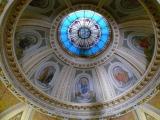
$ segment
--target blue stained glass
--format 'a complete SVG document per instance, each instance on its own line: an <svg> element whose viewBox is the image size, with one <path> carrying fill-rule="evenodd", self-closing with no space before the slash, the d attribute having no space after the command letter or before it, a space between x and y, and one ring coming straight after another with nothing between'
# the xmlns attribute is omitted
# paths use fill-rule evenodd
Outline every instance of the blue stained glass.
<svg viewBox="0 0 160 120"><path fill-rule="evenodd" d="M60 30L60 34L68 34L67 31L67 27L65 30L64 28Z"/></svg>
<svg viewBox="0 0 160 120"><path fill-rule="evenodd" d="M106 46L105 45L103 41L98 41L100 42L96 45L101 49L102 49Z"/></svg>
<svg viewBox="0 0 160 120"><path fill-rule="evenodd" d="M69 49L71 47L69 46L73 46L68 42L70 41L65 41L65 43L63 43L66 48Z"/></svg>
<svg viewBox="0 0 160 120"><path fill-rule="evenodd" d="M71 23L68 19L64 19L64 21L63 21L61 26L63 30L64 27L69 27Z"/></svg>
<svg viewBox="0 0 160 120"><path fill-rule="evenodd" d="M94 14L92 17L92 19L96 21L98 24L98 20L99 22L103 17L98 14Z"/></svg>
<svg viewBox="0 0 160 120"><path fill-rule="evenodd" d="M76 48L75 47L71 45L69 48L70 51L76 51Z"/></svg>
<svg viewBox="0 0 160 120"><path fill-rule="evenodd" d="M85 17L87 18L91 18L94 14L94 12L89 10L85 10Z"/></svg>
<svg viewBox="0 0 160 120"><path fill-rule="evenodd" d="M92 54L96 54L99 50L100 49L96 46L91 49L92 50Z"/></svg>
<svg viewBox="0 0 160 120"><path fill-rule="evenodd" d="M90 50L87 50L84 52L85 56L90 55L91 55L91 54Z"/></svg>
<svg viewBox="0 0 160 120"><path fill-rule="evenodd" d="M103 29L103 26L106 26L106 21L104 19L100 19L98 22L98 23ZM107 26L108 26L108 25L107 24Z"/></svg>
<svg viewBox="0 0 160 120"><path fill-rule="evenodd" d="M75 12L76 16L79 18L84 18L84 11L80 11L82 10Z"/></svg>
<svg viewBox="0 0 160 120"><path fill-rule="evenodd" d="M102 29L101 31L102 35L108 35L109 34L109 30L106 28L107 29Z"/></svg>
<svg viewBox="0 0 160 120"><path fill-rule="evenodd" d="M109 42L110 33L110 29L108 21L101 15L99 13L89 10L81 10L71 13L63 19L61 23L59 28L60 42L67 52L78 56L83 56L87 57L95 55L101 52L102 52L105 47Z"/></svg>
<svg viewBox="0 0 160 120"><path fill-rule="evenodd" d="M68 38L64 36L59 37L61 38L61 42L64 43L68 41Z"/></svg>
<svg viewBox="0 0 160 120"><path fill-rule="evenodd" d="M105 36L105 35L102 35L99 41L103 41L104 43L110 41L108 40L108 37ZM108 34L109 35L109 34ZM106 39L107 39L107 40Z"/></svg>
<svg viewBox="0 0 160 120"><path fill-rule="evenodd" d="M68 16L68 20L72 23L73 21L77 19L77 18L76 14L72 13L72 14Z"/></svg>

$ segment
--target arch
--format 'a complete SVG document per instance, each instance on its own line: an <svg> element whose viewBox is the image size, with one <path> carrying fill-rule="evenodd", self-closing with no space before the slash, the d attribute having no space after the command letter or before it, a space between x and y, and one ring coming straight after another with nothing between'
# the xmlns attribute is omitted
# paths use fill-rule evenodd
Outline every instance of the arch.
<svg viewBox="0 0 160 120"><path fill-rule="evenodd" d="M146 55L146 52L150 52L152 53L154 49L154 40L155 38L153 34L148 32L139 33L135 32L131 34L128 36L127 45L128 43L128 45L131 49L132 50L137 53L142 55Z"/></svg>
<svg viewBox="0 0 160 120"><path fill-rule="evenodd" d="M47 90L51 88L52 87L53 87L55 79L60 71L60 69L57 63L53 62L45 62L47 63L42 63L35 74L34 81L36 85L44 90Z"/></svg>
<svg viewBox="0 0 160 120"><path fill-rule="evenodd" d="M75 103L76 102L83 103L87 103L91 102L95 100L95 92L93 90L93 84L92 77L89 75L85 73L82 73L76 76L78 77L75 78L76 82L75 83L73 93Z"/></svg>
<svg viewBox="0 0 160 120"><path fill-rule="evenodd" d="M16 31L15 38L17 42L14 43L15 47L14 49L16 50L16 54L18 58L19 59L26 54L31 52L35 50L40 47L40 46L42 42L42 37L40 33L32 28L31 29L23 27L24 28L20 28Z"/></svg>
<svg viewBox="0 0 160 120"><path fill-rule="evenodd" d="M109 74L110 81L113 85L114 87L120 91L123 91L128 89L134 84L136 79L134 75L127 66L126 66L120 62L116 62L112 64L111 65L108 70Z"/></svg>

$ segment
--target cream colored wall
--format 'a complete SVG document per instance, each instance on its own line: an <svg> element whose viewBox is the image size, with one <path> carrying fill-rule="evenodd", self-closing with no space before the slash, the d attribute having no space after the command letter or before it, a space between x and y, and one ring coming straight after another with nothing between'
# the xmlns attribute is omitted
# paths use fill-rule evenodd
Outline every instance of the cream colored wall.
<svg viewBox="0 0 160 120"><path fill-rule="evenodd" d="M57 120L59 119L55 118L45 115L34 110L33 109L32 107L24 103L22 103L3 85L1 81L0 82L0 120L7 120L11 119L16 115L21 112L22 112L21 120ZM110 120L147 120L145 114L146 113L147 113L155 118L155 119L160 120L160 93L159 93L149 101L149 102L147 103L151 105L144 105L136 108L135 113L133 112L127 113L126 115L116 118ZM160 4L160 0L156 0L159 2ZM11 1L13 0L9 0ZM1 0L0 1L1 3Z"/></svg>
<svg viewBox="0 0 160 120"><path fill-rule="evenodd" d="M127 113L127 114L117 118L113 119L110 120L136 120L134 113L135 112L131 112Z"/></svg>
<svg viewBox="0 0 160 120"><path fill-rule="evenodd" d="M11 92L7 89L1 81L1 78L0 81L0 113L4 111L14 105L20 102Z"/></svg>
<svg viewBox="0 0 160 120"><path fill-rule="evenodd" d="M156 93L158 94L154 96L148 103L149 104L153 106L158 109L160 109L160 92L158 93Z"/></svg>

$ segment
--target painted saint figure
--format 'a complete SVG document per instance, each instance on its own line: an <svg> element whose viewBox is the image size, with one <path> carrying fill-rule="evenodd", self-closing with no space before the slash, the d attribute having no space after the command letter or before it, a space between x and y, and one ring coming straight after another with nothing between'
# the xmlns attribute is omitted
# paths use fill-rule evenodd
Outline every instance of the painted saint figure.
<svg viewBox="0 0 160 120"><path fill-rule="evenodd" d="M85 78L81 78L80 83L80 87L82 95L83 94L87 93L89 89L89 84L87 78L83 77Z"/></svg>
<svg viewBox="0 0 160 120"><path fill-rule="evenodd" d="M38 42L37 38L34 36L32 35L28 36L30 35L19 38L20 39L19 42L19 47L24 50L34 45Z"/></svg>
<svg viewBox="0 0 160 120"><path fill-rule="evenodd" d="M76 87L76 91L75 95L77 103L78 102L90 102L94 100L95 96L94 92L93 91L92 89L91 91L91 86L88 78L86 77L82 77L82 79L81 77L77 83Z"/></svg>
<svg viewBox="0 0 160 120"><path fill-rule="evenodd" d="M55 69L53 67L49 66L44 69L43 70L40 74L40 76L38 78L39 81L44 84L48 85L52 79L54 75L55 71Z"/></svg>
<svg viewBox="0 0 160 120"><path fill-rule="evenodd" d="M150 61L151 61L153 55L154 49L155 38L154 35L151 35L147 36L136 36L132 38L132 42L134 49L138 51L139 52L144 53L144 54L149 62Z"/></svg>
<svg viewBox="0 0 160 120"><path fill-rule="evenodd" d="M117 66L113 69L114 77L117 81L124 83L127 83L129 81L129 77L128 72L124 70L124 69L119 66Z"/></svg>
<svg viewBox="0 0 160 120"><path fill-rule="evenodd" d="M137 79L134 75L132 71L129 71L131 70L127 67L126 67L120 63L117 63L117 65L113 65L115 66L111 68L113 69L110 71L111 77L111 81L116 89L118 90L118 93L117 94L121 93L121 92L126 90L127 89L128 89L133 86L135 82Z"/></svg>

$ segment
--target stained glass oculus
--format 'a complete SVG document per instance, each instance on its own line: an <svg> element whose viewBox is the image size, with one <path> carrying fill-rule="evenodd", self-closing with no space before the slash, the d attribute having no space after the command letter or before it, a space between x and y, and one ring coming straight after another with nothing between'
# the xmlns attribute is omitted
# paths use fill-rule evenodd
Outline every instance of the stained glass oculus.
<svg viewBox="0 0 160 120"><path fill-rule="evenodd" d="M69 26L68 36L69 40L73 43L74 46L79 48L80 49L86 49L86 50L94 46L99 40L99 38L101 34L100 35L101 31L100 28L96 22L88 18L83 18L76 20L70 25L72 26Z"/></svg>
<svg viewBox="0 0 160 120"><path fill-rule="evenodd" d="M82 56L87 57L96 55L102 52L106 47L110 40L110 27L108 22L103 16L96 12L89 10L80 10L71 13L64 17L59 26L59 41L61 45L67 52L77 56Z"/></svg>

